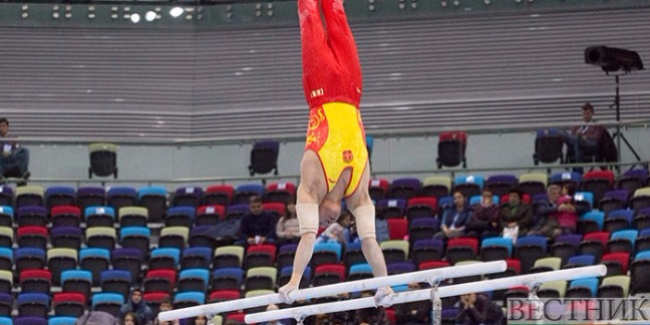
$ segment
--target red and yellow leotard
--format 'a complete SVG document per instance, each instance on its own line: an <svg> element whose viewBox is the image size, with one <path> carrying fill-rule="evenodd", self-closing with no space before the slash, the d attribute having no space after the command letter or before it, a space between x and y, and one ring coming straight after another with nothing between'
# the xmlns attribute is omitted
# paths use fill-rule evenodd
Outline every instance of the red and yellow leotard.
<svg viewBox="0 0 650 325"><path fill-rule="evenodd" d="M317 154L320 159L327 182L329 192L337 182L342 172L347 169L351 169L351 178L345 192L346 197L351 195L357 188L367 165L368 159L364 129L359 110L362 88L362 77L356 44L348 24L341 0L322 0L321 5L327 32L323 28L317 0L299 0L298 4L301 32L303 72L303 85L306 98L310 108L310 117L305 150L311 150Z"/></svg>

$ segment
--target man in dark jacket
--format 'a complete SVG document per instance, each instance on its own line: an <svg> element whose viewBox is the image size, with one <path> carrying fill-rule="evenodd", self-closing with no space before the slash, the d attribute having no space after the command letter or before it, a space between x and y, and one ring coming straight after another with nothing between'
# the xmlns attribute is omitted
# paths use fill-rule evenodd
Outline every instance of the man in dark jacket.
<svg viewBox="0 0 650 325"><path fill-rule="evenodd" d="M495 325L500 324L503 317L500 307L493 305L489 298L482 294L470 293L461 296L459 303L459 312L456 318L456 325Z"/></svg>
<svg viewBox="0 0 650 325"><path fill-rule="evenodd" d="M518 233L523 235L527 233L531 226L532 218L532 212L530 206L522 201L523 192L517 188L512 188L509 193L509 202L502 206L500 214L500 222L502 228L510 228L519 227Z"/></svg>
<svg viewBox="0 0 650 325"><path fill-rule="evenodd" d="M126 313L131 312L135 313L138 319L139 324L143 324L148 325L153 323L154 317L153 311L151 309L145 302L143 299L143 295L141 290L137 288L132 290L131 297L130 301L124 304L120 310L119 318L121 319Z"/></svg>
<svg viewBox="0 0 650 325"><path fill-rule="evenodd" d="M493 194L489 189L483 190L481 203L477 204L472 207L473 212L466 226L467 235L478 239L497 236L500 234L499 223L499 217L500 211L498 206L493 201Z"/></svg>
<svg viewBox="0 0 650 325"><path fill-rule="evenodd" d="M431 323L430 316L432 308L432 304L430 300L423 301L419 301L396 305L395 308L396 325L411 325ZM417 283L412 283L408 285L408 291L415 291L423 288Z"/></svg>
<svg viewBox="0 0 650 325"><path fill-rule="evenodd" d="M275 233L277 221L274 215L272 215L264 211L261 197L256 196L250 197L250 213L244 216L241 222L241 226L240 231L242 239L246 245L252 245L268 243L275 243Z"/></svg>

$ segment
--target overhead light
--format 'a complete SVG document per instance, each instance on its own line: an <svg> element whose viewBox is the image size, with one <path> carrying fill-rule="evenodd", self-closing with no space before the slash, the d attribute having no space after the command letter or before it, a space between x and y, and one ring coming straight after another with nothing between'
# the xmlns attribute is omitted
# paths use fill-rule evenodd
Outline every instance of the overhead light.
<svg viewBox="0 0 650 325"><path fill-rule="evenodd" d="M179 17L183 14L184 10L180 7L175 7L170 10L170 15L175 18Z"/></svg>
<svg viewBox="0 0 650 325"><path fill-rule="evenodd" d="M153 11L150 11L146 13L145 17L146 21L150 22L156 19L157 14Z"/></svg>
<svg viewBox="0 0 650 325"><path fill-rule="evenodd" d="M140 16L138 13L134 13L132 14L131 14L130 18L133 23L137 23L139 22L141 17Z"/></svg>

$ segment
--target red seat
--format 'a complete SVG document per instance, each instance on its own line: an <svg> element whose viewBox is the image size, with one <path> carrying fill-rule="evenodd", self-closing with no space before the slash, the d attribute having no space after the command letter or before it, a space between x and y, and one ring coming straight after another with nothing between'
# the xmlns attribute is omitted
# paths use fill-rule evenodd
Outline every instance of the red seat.
<svg viewBox="0 0 650 325"><path fill-rule="evenodd" d="M615 252L617 253L612 253L606 254L602 257L601 261L604 262L612 261L613 262L617 262L621 265L621 269L623 274L627 274L628 270L629 263L629 259L630 257L628 253L620 252Z"/></svg>
<svg viewBox="0 0 650 325"><path fill-rule="evenodd" d="M392 240L404 240L408 232L408 221L404 219L388 219L387 222L389 237Z"/></svg>
<svg viewBox="0 0 650 325"><path fill-rule="evenodd" d="M205 197L207 197L215 195L222 195L226 197L228 202L232 202L233 197L234 193L234 189L232 186L228 185L213 185L206 188Z"/></svg>
<svg viewBox="0 0 650 325"><path fill-rule="evenodd" d="M176 279L177 275L175 270L167 269L158 269L154 270L149 270L146 274L144 281L145 292L167 292L165 293L171 292L174 288L176 283ZM147 283L152 280L167 280L167 283L163 286L169 290L159 290L159 286L160 287L164 285L155 286L156 289L151 289Z"/></svg>
<svg viewBox="0 0 650 325"><path fill-rule="evenodd" d="M598 241L602 243L603 247L607 247L607 244L610 238L610 233L608 232L591 232L593 233L586 234L583 239L583 241Z"/></svg>
<svg viewBox="0 0 650 325"><path fill-rule="evenodd" d="M226 323L231 320L241 323L245 323L245 319L246 313L242 312L235 312L228 314L226 317Z"/></svg>
<svg viewBox="0 0 650 325"><path fill-rule="evenodd" d="M273 183L267 186L267 193L272 192L280 191L284 191L288 193L291 197L294 197L296 193L296 185L290 182L284 182L280 183Z"/></svg>
<svg viewBox="0 0 650 325"><path fill-rule="evenodd" d="M274 262L276 258L276 247L277 246L273 245L261 244L263 245L253 245L248 247L246 255L257 254L266 254L270 256L271 257L271 261Z"/></svg>
<svg viewBox="0 0 650 325"><path fill-rule="evenodd" d="M434 213L437 212L438 208L438 203L436 198L432 197L415 197L408 200L407 205L407 209L412 207L421 206L426 206L430 208Z"/></svg>
<svg viewBox="0 0 650 325"><path fill-rule="evenodd" d="M53 298L53 305L56 309L56 305L60 303L68 303L73 302L78 303L82 305L85 305L86 301L86 299L84 295L80 293L66 292L57 292L59 293L54 293Z"/></svg>
<svg viewBox="0 0 650 325"><path fill-rule="evenodd" d="M467 133L463 131L446 131L448 132L444 132L440 133L439 137L439 141L442 141L459 140L462 144L467 145Z"/></svg>
<svg viewBox="0 0 650 325"><path fill-rule="evenodd" d="M217 215L221 221L223 219L225 215L225 207L220 205L203 205L205 206L200 206L197 210L197 217L205 215Z"/></svg>
<svg viewBox="0 0 650 325"><path fill-rule="evenodd" d="M209 296L209 302L218 302L230 300L235 300L240 299L240 292L237 290L218 290L211 292Z"/></svg>
<svg viewBox="0 0 650 325"><path fill-rule="evenodd" d="M613 187L615 180L615 176L613 172L612 171L604 170L594 170L596 171L591 171L584 174L583 176L583 180L596 179L605 179L609 181L611 187L612 185Z"/></svg>
<svg viewBox="0 0 650 325"><path fill-rule="evenodd" d="M511 270L515 271L515 274L520 274L521 272L521 263L519 260L515 259L506 259L507 267L507 269L511 269Z"/></svg>
<svg viewBox="0 0 650 325"><path fill-rule="evenodd" d="M324 264L317 267L316 267L315 271L314 276L315 277L322 274L334 274L340 277L340 282L341 282L345 281L345 277L346 269L344 265L336 264Z"/></svg>
<svg viewBox="0 0 650 325"><path fill-rule="evenodd" d="M143 300L147 303L160 303L164 300L170 298L170 294L161 292L154 292L150 293L144 293L143 296Z"/></svg>
<svg viewBox="0 0 650 325"><path fill-rule="evenodd" d="M453 238L448 241L448 245L447 249L449 250L450 248L457 247L468 247L472 249L475 255L477 254L478 248L478 240L474 238Z"/></svg>
<svg viewBox="0 0 650 325"><path fill-rule="evenodd" d="M390 185L389 181L385 179L371 179L369 182L369 190L371 194L371 197L376 200L380 200L386 198L388 194Z"/></svg>
<svg viewBox="0 0 650 325"><path fill-rule="evenodd" d="M47 280L51 282L52 279L51 272L47 270L39 270L33 269L35 270L26 270L21 272L19 278L20 276L20 282L24 282L25 280L38 279L42 279Z"/></svg>
<svg viewBox="0 0 650 325"><path fill-rule="evenodd" d="M509 202L509 194L503 194L505 195L501 196L499 204L502 205ZM529 194L523 194L522 198L522 202L526 203L526 204L530 205L531 201L531 198Z"/></svg>
<svg viewBox="0 0 650 325"><path fill-rule="evenodd" d="M419 266L419 270L423 270L441 268L450 266L449 262L445 261L428 261L426 262L422 262Z"/></svg>
<svg viewBox="0 0 650 325"><path fill-rule="evenodd" d="M17 233L18 238L28 235L41 235L45 237L48 237L48 232L46 227L34 226L24 226L18 228Z"/></svg>
<svg viewBox="0 0 650 325"><path fill-rule="evenodd" d="M395 310L394 309L388 308L389 309L385 309L386 317L390 323L391 324L395 324L396 322Z"/></svg>

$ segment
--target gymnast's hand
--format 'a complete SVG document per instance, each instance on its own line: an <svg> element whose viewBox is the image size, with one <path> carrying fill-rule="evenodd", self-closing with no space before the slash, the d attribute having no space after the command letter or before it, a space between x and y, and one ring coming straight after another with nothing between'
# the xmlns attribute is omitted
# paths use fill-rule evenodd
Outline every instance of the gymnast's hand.
<svg viewBox="0 0 650 325"><path fill-rule="evenodd" d="M378 308L380 306L385 307L389 307L391 304L391 298L394 293L394 291L389 287L385 287L383 288L379 288L376 292L374 298L375 304Z"/></svg>
<svg viewBox="0 0 650 325"><path fill-rule="evenodd" d="M298 285L292 284L293 283L289 283L279 289L278 292L280 296L281 301L286 304L290 304L294 302L295 299L294 299L289 295L293 292L298 290Z"/></svg>

